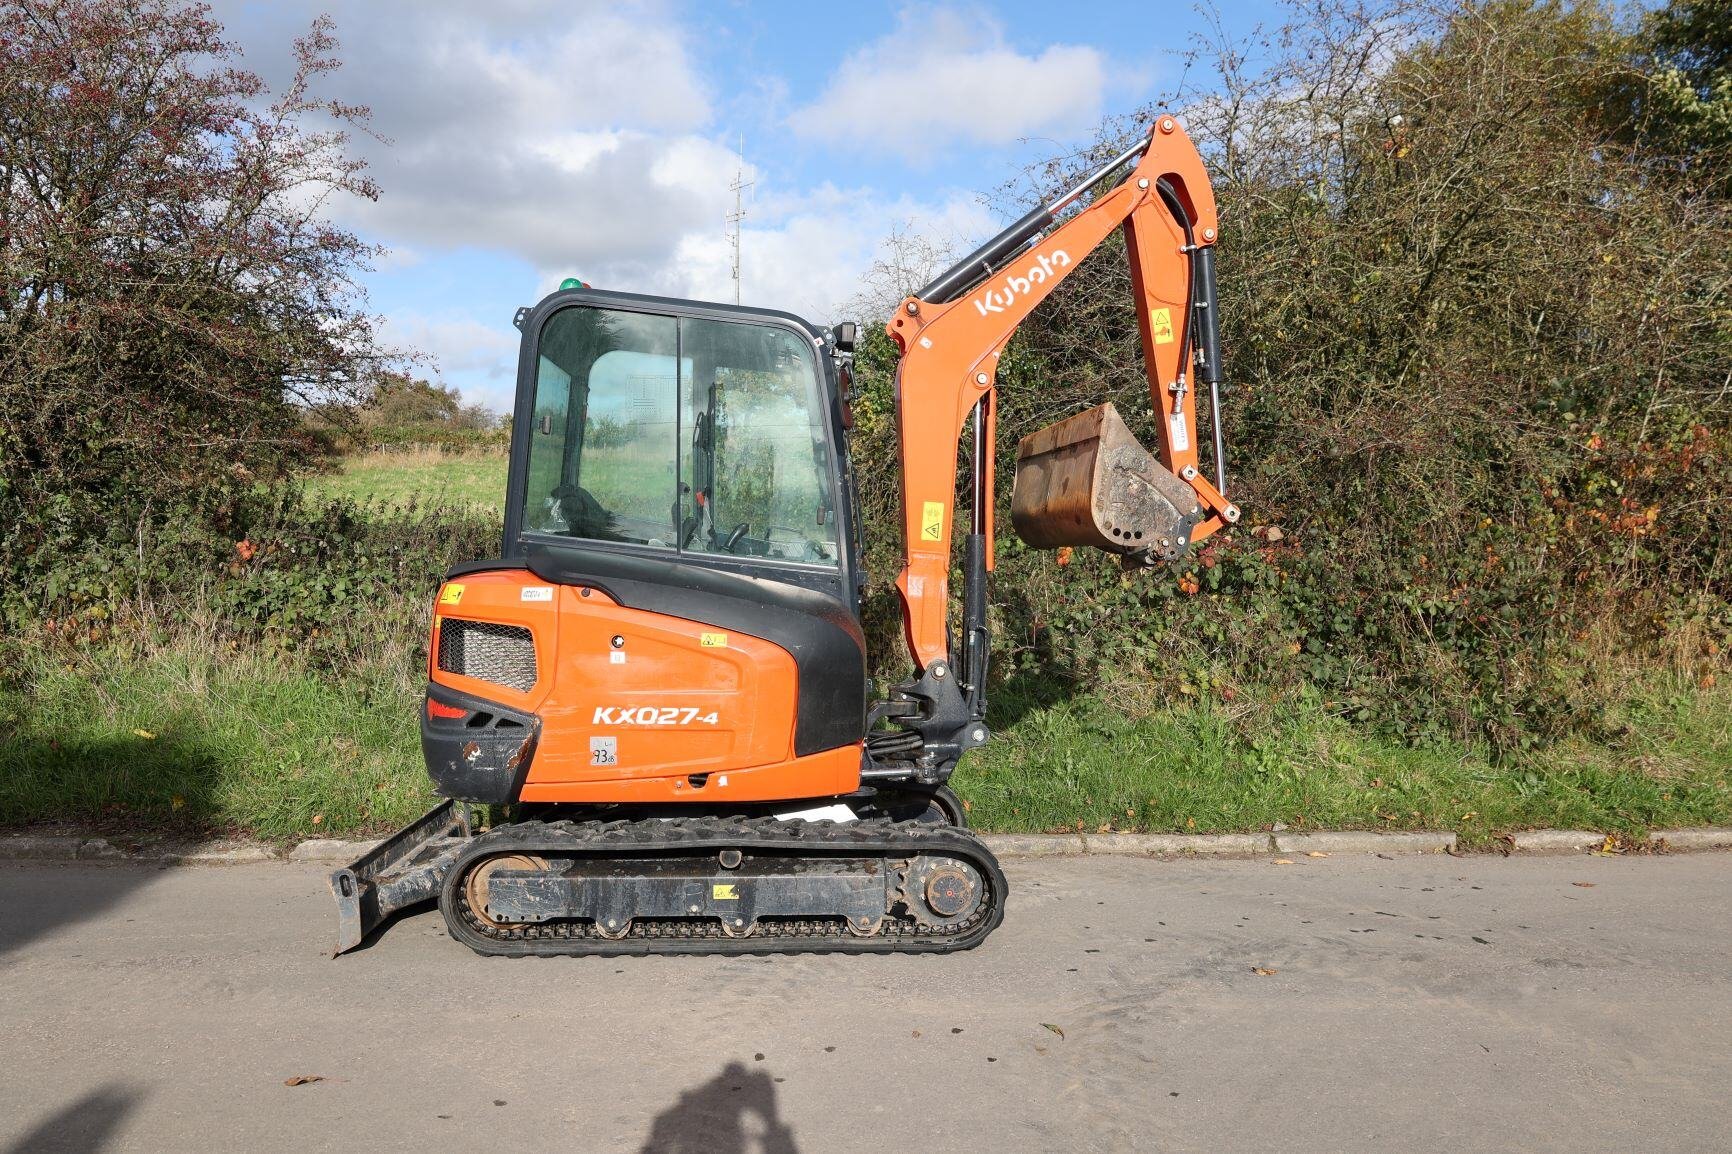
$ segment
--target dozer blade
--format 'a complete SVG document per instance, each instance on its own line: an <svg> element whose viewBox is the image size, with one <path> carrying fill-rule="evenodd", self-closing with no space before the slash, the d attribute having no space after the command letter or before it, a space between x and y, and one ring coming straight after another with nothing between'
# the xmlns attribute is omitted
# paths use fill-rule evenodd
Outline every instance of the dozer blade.
<svg viewBox="0 0 1732 1154"><path fill-rule="evenodd" d="M381 924L402 908L435 898L446 870L469 839L467 810L460 812L456 804L446 800L348 866L332 873L329 883L338 907L338 936L334 956L356 948Z"/></svg>
<svg viewBox="0 0 1732 1154"><path fill-rule="evenodd" d="M1032 433L1020 441L1012 499L1012 521L1019 538L1037 548L1088 546L1115 553L1171 560L1186 552L1192 530L1204 517L1193 489L1164 467L1135 438L1109 402Z"/></svg>

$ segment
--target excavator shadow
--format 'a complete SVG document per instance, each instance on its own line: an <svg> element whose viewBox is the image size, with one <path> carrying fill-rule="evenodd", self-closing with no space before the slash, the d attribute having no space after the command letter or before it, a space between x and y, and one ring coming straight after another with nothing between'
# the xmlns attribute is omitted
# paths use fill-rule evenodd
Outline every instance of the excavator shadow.
<svg viewBox="0 0 1732 1154"><path fill-rule="evenodd" d="M45 796L54 810L77 819L101 817L94 833L117 845L166 835L197 840L199 815L207 812L210 791L221 779L221 759L197 738L184 738L171 730L147 737L86 740L59 732L49 719L25 715L7 749L9 781L0 787L0 812L29 818ZM129 866L62 873L64 865L37 866L21 862L0 889L0 957L66 926L99 916L154 880L157 871ZM134 828L127 815L108 807L101 799L154 794L162 799L152 808L186 820L167 825L156 815ZM8 831L27 836L60 834L60 830L24 825Z"/></svg>
<svg viewBox="0 0 1732 1154"><path fill-rule="evenodd" d="M88 1154L105 1149L122 1123L136 1108L144 1096L141 1090L121 1084L111 1083L87 1094L58 1110L5 1148L5 1154L43 1154L54 1150L71 1154Z"/></svg>
<svg viewBox="0 0 1732 1154"><path fill-rule="evenodd" d="M682 1093L674 1104L655 1117L641 1150L645 1154L798 1154L798 1148L790 1128L779 1118L774 1078L764 1068L750 1069L740 1061L729 1062L713 1079Z"/></svg>

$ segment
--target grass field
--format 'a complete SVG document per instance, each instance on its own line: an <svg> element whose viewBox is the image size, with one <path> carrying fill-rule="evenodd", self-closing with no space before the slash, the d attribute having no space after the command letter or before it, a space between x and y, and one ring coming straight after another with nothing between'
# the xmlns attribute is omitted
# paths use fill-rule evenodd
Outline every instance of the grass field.
<svg viewBox="0 0 1732 1154"><path fill-rule="evenodd" d="M361 502L402 505L413 501L419 505L451 504L503 511L508 456L502 451L445 452L433 447L377 450L344 458L337 472L314 475L307 480L307 490L312 497L346 498Z"/></svg>
<svg viewBox="0 0 1732 1154"><path fill-rule="evenodd" d="M965 760L954 780L979 828L996 831L1102 830L1233 831L1294 827L1451 829L1482 845L1499 831L1547 825L1621 832L1732 821L1732 693L1691 691L1659 685L1630 699L1625 736L1612 745L1569 743L1502 765L1467 747L1413 750L1341 722L1305 700L1263 702L1255 732L1222 707L1200 706L1131 717L1098 696L1054 700L1053 687L1012 685L997 697L996 742ZM171 640L127 649L51 651L14 643L2 666L12 672L0 690L0 728L14 733L7 774L0 775L0 824L69 819L123 829L229 830L275 838L387 832L412 818L433 800L420 763L417 732L420 668L409 647L375 653L348 669L314 674L289 655L228 649L192 630Z"/></svg>

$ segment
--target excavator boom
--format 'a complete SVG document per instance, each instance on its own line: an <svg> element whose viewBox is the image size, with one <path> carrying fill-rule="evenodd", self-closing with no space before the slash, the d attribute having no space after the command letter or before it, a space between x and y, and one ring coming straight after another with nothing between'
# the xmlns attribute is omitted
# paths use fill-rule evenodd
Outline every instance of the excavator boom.
<svg viewBox="0 0 1732 1154"><path fill-rule="evenodd" d="M1225 467L1218 409L1221 372L1214 264L1219 222L1202 158L1174 118L1162 117L1143 140L1056 201L1033 211L900 305L886 327L902 353L895 380L902 476L904 564L896 582L903 605L906 640L917 669L874 710L867 777L912 772L920 782L942 783L963 753L987 741L985 686L989 640L985 588L992 564L994 391L998 361L1021 322L1113 232L1122 227L1158 444L1152 455L1139 444L1109 402L1022 439L1012 505L1014 528L1037 547L1092 546L1123 555L1131 565L1172 560L1240 515L1225 495ZM963 629L955 646L948 626L956 461L963 425L975 421L971 519L965 540ZM1208 385L1213 408L1215 484L1205 480L1199 468L1195 392L1198 383ZM1095 191L1129 165L1125 178L1105 191ZM1092 199L1060 222L1061 214L1092 192Z"/></svg>
<svg viewBox="0 0 1732 1154"><path fill-rule="evenodd" d="M1123 226L1152 408L1164 416L1157 424L1159 465L1190 489L1198 519L1185 535L1184 546L1205 538L1238 516L1224 496L1224 454L1216 421L1216 485L1207 484L1198 470L1194 389L1186 362L1198 354L1197 374L1213 389L1221 378L1212 250L1219 233L1214 198L1200 155L1173 117L1162 117L1145 140L1058 200L1028 215L900 306L887 329L903 353L897 375L898 423L901 449L905 563L898 580L910 649L921 669L948 661L947 613L956 457L963 425L977 409L990 426L997 363L1012 335L1029 314L1115 229ZM1125 542L1083 527L1064 481L1123 472L1091 463L1045 470L1050 480L1030 480L1016 524L1032 545L1101 545L1129 554L1159 552L1149 529ZM1032 435L1020 449L1025 466L1057 452L1075 461L1100 455L1099 443L1074 427ZM1133 160L1127 178L1042 236L1073 201ZM991 539L990 489L983 494L983 535ZM1122 495L1095 490L1105 506L1123 508ZM1168 485L1167 504L1179 492Z"/></svg>

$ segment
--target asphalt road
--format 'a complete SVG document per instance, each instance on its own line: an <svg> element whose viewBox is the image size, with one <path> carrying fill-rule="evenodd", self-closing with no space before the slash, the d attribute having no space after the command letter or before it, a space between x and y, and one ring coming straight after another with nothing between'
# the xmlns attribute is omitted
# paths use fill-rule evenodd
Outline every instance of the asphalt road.
<svg viewBox="0 0 1732 1154"><path fill-rule="evenodd" d="M449 940L433 911L397 922L372 947L334 962L326 954L333 925L321 869L283 865L218 868L0 866L0 1150L675 1150L679 1151L1054 1150L1727 1149L1732 1142L1731 854L1653 859L1348 858L1181 863L1104 858L1012 862L1008 920L980 950L949 957L713 959L481 959Z"/></svg>

